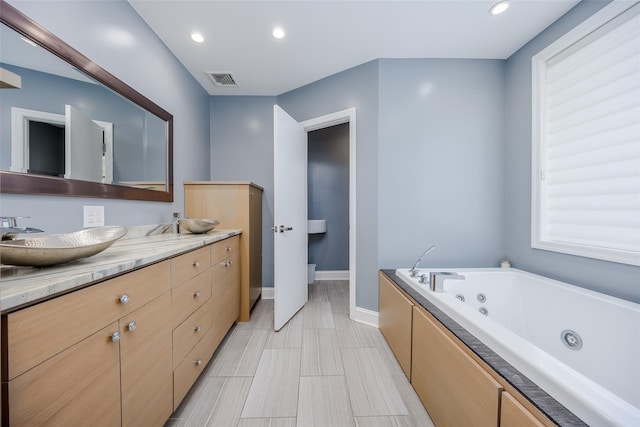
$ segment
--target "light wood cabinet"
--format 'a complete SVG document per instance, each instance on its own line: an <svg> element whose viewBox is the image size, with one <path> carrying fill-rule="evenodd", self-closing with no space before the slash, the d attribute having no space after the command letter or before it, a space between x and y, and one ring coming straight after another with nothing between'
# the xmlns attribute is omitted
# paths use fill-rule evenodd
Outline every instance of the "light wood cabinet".
<svg viewBox="0 0 640 427"><path fill-rule="evenodd" d="M244 182L206 182L185 182L184 186L185 194L185 216L192 218L213 218L220 222L219 228L226 229L242 229L240 240L240 310L239 321L248 321L251 309L261 294L262 284L262 195L263 189L254 183Z"/></svg>
<svg viewBox="0 0 640 427"><path fill-rule="evenodd" d="M162 426L187 393L238 316L240 309L240 237L235 236L73 292L2 315L2 426L52 425L133 426Z"/></svg>
<svg viewBox="0 0 640 427"><path fill-rule="evenodd" d="M169 262L165 261L98 284L3 316L2 323L8 334L1 353L8 356L2 368L2 375L8 391L4 396L3 424L14 426L48 424L59 425L140 425L141 417L160 426L171 413L171 329L166 314L170 309L169 280Z"/></svg>
<svg viewBox="0 0 640 427"><path fill-rule="evenodd" d="M542 427L546 425L538 419L512 396L509 392L503 391L501 403L500 424L501 427Z"/></svg>
<svg viewBox="0 0 640 427"><path fill-rule="evenodd" d="M122 426L161 426L173 411L172 389L173 385L172 360L172 337L170 320L168 314L171 309L171 300L169 292L122 318L119 323L121 333L120 350L120 360L122 411Z"/></svg>
<svg viewBox="0 0 640 427"><path fill-rule="evenodd" d="M500 384L460 348L442 329L422 307L414 307L413 320L412 385L435 424L441 426L469 425L494 427L498 425L500 395L502 388Z"/></svg>
<svg viewBox="0 0 640 427"><path fill-rule="evenodd" d="M396 357L407 378L411 379L411 360L413 303L393 284L386 277L381 274L379 278L379 328Z"/></svg>
<svg viewBox="0 0 640 427"><path fill-rule="evenodd" d="M411 362L411 383L436 426L454 426L461 425L515 427L525 426L536 427L542 426L551 427L555 424L471 350L426 310L381 272L379 276L380 327L398 361ZM406 312L409 308L413 311L410 320ZM407 342L407 330L411 330L409 342ZM410 358L406 355L408 347L411 353Z"/></svg>
<svg viewBox="0 0 640 427"><path fill-rule="evenodd" d="M9 382L3 397L8 398L9 407L4 407L2 426L13 426L57 425L64 426L85 425L100 426L120 426L121 415L119 357L119 344L111 340L112 333L118 330L118 323L114 322Z"/></svg>
<svg viewBox="0 0 640 427"><path fill-rule="evenodd" d="M238 319L240 307L240 261L239 257L240 237L235 236L213 244L206 248L206 262L197 263L201 266L206 264L211 267L204 271L192 271L191 277L181 276L182 283L172 289L172 309L171 313L173 329L173 379L174 383L173 404L175 410L200 374L216 349L230 328ZM181 265L195 265L193 258L194 254L189 253L172 260ZM202 257L205 253L200 250L198 257Z"/></svg>

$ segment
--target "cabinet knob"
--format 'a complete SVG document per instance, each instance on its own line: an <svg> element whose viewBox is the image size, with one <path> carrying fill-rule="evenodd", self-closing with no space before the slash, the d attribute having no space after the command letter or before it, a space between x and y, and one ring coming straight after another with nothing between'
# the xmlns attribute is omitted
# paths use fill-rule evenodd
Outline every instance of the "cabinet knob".
<svg viewBox="0 0 640 427"><path fill-rule="evenodd" d="M198 268L200 265L199 261L197 259L195 262L194 260L193 266L196 268Z"/></svg>
<svg viewBox="0 0 640 427"><path fill-rule="evenodd" d="M195 299L196 298L200 297L201 293L198 289L197 291L195 291L193 295L194 295Z"/></svg>
<svg viewBox="0 0 640 427"><path fill-rule="evenodd" d="M202 359L198 359L195 361L195 365L198 366L202 365Z"/></svg>
<svg viewBox="0 0 640 427"><path fill-rule="evenodd" d="M129 322L127 326L128 330L130 331L134 331L136 328L137 327L136 322L134 319L133 321Z"/></svg>
<svg viewBox="0 0 640 427"><path fill-rule="evenodd" d="M118 331L114 331L111 336L111 340L112 342L116 342L120 341L121 335L122 334Z"/></svg>
<svg viewBox="0 0 640 427"><path fill-rule="evenodd" d="M201 330L201 326L199 325L197 325L194 329L195 332L200 332Z"/></svg>
<svg viewBox="0 0 640 427"><path fill-rule="evenodd" d="M125 293L126 294L121 295L119 299L119 302L123 304L127 304L129 300L129 295Z"/></svg>
<svg viewBox="0 0 640 427"><path fill-rule="evenodd" d="M229 247L226 247L226 251L229 252L231 251L231 247L227 246Z"/></svg>

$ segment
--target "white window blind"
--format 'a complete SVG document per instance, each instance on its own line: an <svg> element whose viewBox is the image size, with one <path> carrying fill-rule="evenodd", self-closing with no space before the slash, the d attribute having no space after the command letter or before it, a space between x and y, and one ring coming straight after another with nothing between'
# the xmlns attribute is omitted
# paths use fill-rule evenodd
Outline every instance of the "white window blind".
<svg viewBox="0 0 640 427"><path fill-rule="evenodd" d="M627 1L613 3L533 58L533 97L534 101L533 136L532 247L625 263L640 265L640 3Z"/></svg>

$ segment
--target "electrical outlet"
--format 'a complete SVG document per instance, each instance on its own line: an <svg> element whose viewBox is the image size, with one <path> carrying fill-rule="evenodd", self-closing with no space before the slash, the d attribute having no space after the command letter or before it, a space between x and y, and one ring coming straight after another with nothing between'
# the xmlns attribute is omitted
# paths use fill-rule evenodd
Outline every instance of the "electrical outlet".
<svg viewBox="0 0 640 427"><path fill-rule="evenodd" d="M84 224L84 228L93 227L104 226L104 206L84 206L83 209Z"/></svg>

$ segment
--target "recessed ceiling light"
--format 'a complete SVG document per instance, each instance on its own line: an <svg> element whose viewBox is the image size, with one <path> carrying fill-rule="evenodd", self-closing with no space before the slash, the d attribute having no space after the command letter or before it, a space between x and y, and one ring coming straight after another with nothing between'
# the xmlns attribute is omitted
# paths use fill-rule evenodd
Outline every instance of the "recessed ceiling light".
<svg viewBox="0 0 640 427"><path fill-rule="evenodd" d="M489 13L492 15L498 15L506 11L509 7L509 1L505 0L496 3L490 8Z"/></svg>
<svg viewBox="0 0 640 427"><path fill-rule="evenodd" d="M203 43L204 42L204 38L202 34L197 32L193 32L192 34L191 32L191 39L195 42L199 43Z"/></svg>
<svg viewBox="0 0 640 427"><path fill-rule="evenodd" d="M282 39L285 37L285 33L282 27L275 27L272 32L273 37L277 39Z"/></svg>

